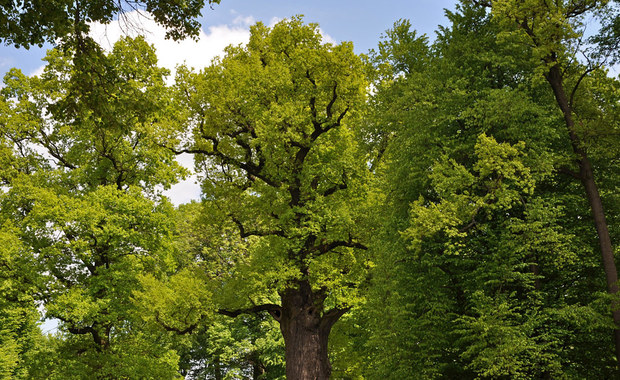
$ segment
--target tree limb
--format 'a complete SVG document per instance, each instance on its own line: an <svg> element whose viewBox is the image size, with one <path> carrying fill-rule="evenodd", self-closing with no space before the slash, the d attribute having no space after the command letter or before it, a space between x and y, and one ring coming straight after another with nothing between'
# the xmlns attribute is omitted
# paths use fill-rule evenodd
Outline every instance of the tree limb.
<svg viewBox="0 0 620 380"><path fill-rule="evenodd" d="M350 307L346 307L344 308L335 308L331 309L324 313L321 319L320 324L320 328L325 331L329 332L335 323L347 312L352 309Z"/></svg>
<svg viewBox="0 0 620 380"><path fill-rule="evenodd" d="M569 105L572 110L573 107L573 103L575 94L577 90L583 79L590 73L594 71L599 67L597 66L593 66L595 67L591 67L584 71L578 79L576 83L571 92L569 100Z"/></svg>
<svg viewBox="0 0 620 380"><path fill-rule="evenodd" d="M346 181L347 177L345 172L343 170L342 179L342 183L334 185L326 190L325 191L322 195L326 197L336 192L336 191L341 190L347 189L347 185Z"/></svg>
<svg viewBox="0 0 620 380"><path fill-rule="evenodd" d="M582 179L580 174L566 167L560 167L556 170L560 173L568 175L576 179L580 180Z"/></svg>
<svg viewBox="0 0 620 380"><path fill-rule="evenodd" d="M272 235L284 237L284 232L280 230L262 231L254 230L247 230L241 222L233 216L231 216L232 221L236 224L239 229L240 235L241 238L245 238L251 236L268 236Z"/></svg>
<svg viewBox="0 0 620 380"><path fill-rule="evenodd" d="M275 319L279 322L281 315L281 306L274 304L263 304L259 305L256 305L252 307L243 309L230 310L222 309L217 310L217 313L223 315L231 317L236 317L242 314L255 314L259 312L266 311Z"/></svg>
<svg viewBox="0 0 620 380"><path fill-rule="evenodd" d="M318 251L322 254L329 252L336 248L341 247L357 248L358 249L367 250L368 247L358 242L354 242L351 236L349 234L349 238L346 242L345 240L333 241L329 243L323 244L313 247L310 251L314 250Z"/></svg>
<svg viewBox="0 0 620 380"><path fill-rule="evenodd" d="M181 329L167 325L166 323L161 320L160 315L158 311L156 311L155 314L155 319L158 324L167 331L170 332L174 332L180 335L184 335L192 332L198 325L198 323L193 324L189 325L184 329Z"/></svg>

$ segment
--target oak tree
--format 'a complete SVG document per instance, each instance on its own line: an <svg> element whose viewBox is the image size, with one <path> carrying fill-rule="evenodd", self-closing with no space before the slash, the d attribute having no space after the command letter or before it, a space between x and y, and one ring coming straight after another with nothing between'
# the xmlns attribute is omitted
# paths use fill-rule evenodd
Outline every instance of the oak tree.
<svg viewBox="0 0 620 380"><path fill-rule="evenodd" d="M32 297L45 307L45 317L59 320L63 339L54 339L53 358L39 359L29 378L82 378L86 376L138 378L145 375L170 378L175 376L178 356L164 343L154 344L156 336L139 332L143 323L136 315L131 302L132 292L138 288L137 275L144 272L155 273L165 268L166 257L172 254L170 216L172 207L160 192L181 177L184 171L175 161L172 153L156 144L153 135L163 140L167 134L166 119L170 112L168 91L164 81L167 70L158 67L154 50L142 38L118 41L111 53L99 55L93 62L97 69L92 86L80 88L67 86L76 68L71 53L56 49L49 52L44 73L40 76L27 77L17 70L12 70L5 78L2 101L7 111L2 120L1 130L3 146L12 158L8 166L3 166L0 221L16 235L27 254L22 269L23 276L32 284L24 295Z"/></svg>
<svg viewBox="0 0 620 380"><path fill-rule="evenodd" d="M230 46L225 56L200 73L181 71L177 81L179 101L186 110L184 127L192 131L174 151L195 154L197 171L201 173L204 204L212 224L220 225L217 230L234 231L235 236L228 234L224 260L225 268L216 275L221 287L215 292L221 314L236 316L243 313L265 311L278 321L284 339L287 377L293 379L329 379L328 339L331 328L356 302L356 288L365 277L366 269L364 235L358 224L359 205L363 203L367 166L355 139L365 99L366 83L360 58L354 54L351 43L324 44L316 24L304 25L300 18L292 18L269 28L260 23L252 27L248 46Z"/></svg>

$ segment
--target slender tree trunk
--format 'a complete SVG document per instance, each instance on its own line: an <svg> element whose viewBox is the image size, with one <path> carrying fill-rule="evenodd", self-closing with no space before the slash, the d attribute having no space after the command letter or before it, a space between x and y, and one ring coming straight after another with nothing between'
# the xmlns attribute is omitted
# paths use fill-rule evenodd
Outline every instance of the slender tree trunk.
<svg viewBox="0 0 620 380"><path fill-rule="evenodd" d="M221 380L223 379L221 367L220 359L219 355L216 355L215 358L214 362L215 380Z"/></svg>
<svg viewBox="0 0 620 380"><path fill-rule="evenodd" d="M328 380L331 372L331 367L328 357L328 337L332 326L343 313L323 313L323 303L325 296L313 291L307 281L299 281L297 288L288 289L281 294L282 308L281 306L280 325L285 343L286 375L287 379L296 380Z"/></svg>
<svg viewBox="0 0 620 380"><path fill-rule="evenodd" d="M552 88L558 105L563 113L573 150L577 157L579 169L579 178L585 190L592 214L598 237L606 279L608 292L615 296L618 292L618 277L611 240L602 203L598 189L595 182L593 170L585 148L581 144L575 129L572 108L563 86L563 80L560 68L556 63L549 71L546 77ZM620 304L615 299L612 303L612 313L615 324L614 338L617 362L620 366Z"/></svg>
<svg viewBox="0 0 620 380"><path fill-rule="evenodd" d="M265 370L258 360L257 360L252 363L252 378L253 380L257 380L261 378L261 376L265 374Z"/></svg>

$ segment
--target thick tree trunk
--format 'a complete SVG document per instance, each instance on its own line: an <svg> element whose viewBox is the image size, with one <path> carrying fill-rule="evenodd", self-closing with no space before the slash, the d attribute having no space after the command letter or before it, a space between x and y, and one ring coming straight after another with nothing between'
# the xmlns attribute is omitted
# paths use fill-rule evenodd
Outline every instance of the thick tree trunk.
<svg viewBox="0 0 620 380"><path fill-rule="evenodd" d="M573 150L576 155L579 168L579 178L585 190L592 214L595 227L598 237L606 279L608 292L615 296L618 292L618 277L611 240L602 203L598 189L595 182L593 170L585 148L581 144L575 129L572 108L563 86L563 81L559 65L555 65L549 71L546 77L552 88L559 107L563 113ZM616 327L614 331L614 338L617 363L620 365L620 305L617 300L612 302L612 314Z"/></svg>
<svg viewBox="0 0 620 380"><path fill-rule="evenodd" d="M292 380L328 380L331 372L331 367L328 357L328 337L332 326L345 311L323 313L323 303L325 296L312 291L310 284L306 281L300 281L297 288L288 289L281 294L282 306L281 305L280 325L285 343L286 377Z"/></svg>

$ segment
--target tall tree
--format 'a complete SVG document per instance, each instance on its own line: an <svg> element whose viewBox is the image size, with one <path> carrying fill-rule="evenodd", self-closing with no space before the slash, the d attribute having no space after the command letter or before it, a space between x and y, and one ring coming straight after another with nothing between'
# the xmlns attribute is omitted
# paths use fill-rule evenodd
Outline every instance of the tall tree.
<svg viewBox="0 0 620 380"><path fill-rule="evenodd" d="M251 37L247 46L227 48L226 56L198 74L181 71L177 84L181 103L188 111L185 126L191 126L192 135L185 138L186 145L174 148L177 153L194 153L202 180L205 204L213 222L219 224L221 229L236 231L228 245L231 266L218 275L222 289L216 291L221 313L232 317L245 312L267 311L278 321L284 339L287 379L329 379L328 339L331 328L356 302L356 287L365 277L366 262L357 206L363 202L366 165L354 138L364 102L366 86L361 60L354 54L350 42L338 45L324 44L316 24L304 25L298 17L268 28L259 23L251 28Z"/></svg>
<svg viewBox="0 0 620 380"><path fill-rule="evenodd" d="M437 40L430 48L410 30L408 22L398 23L379 47L377 67L380 75L372 101L375 111L368 131L370 146L382 158L377 165L376 200L383 202L376 212L381 228L369 246L377 264L368 303L359 319L369 326L360 332L362 357L373 357L361 372L376 377L401 378L415 372L421 378L550 378L610 377L614 374L609 337L611 318L606 317L608 297L591 289L604 289L603 279L595 274L601 263L592 255L595 236L587 219L589 212L585 199L576 195L577 186L560 173L572 157L562 118L558 115L551 90L539 79L538 63L529 47L516 35L503 33L503 25L482 8L466 2L447 14L451 24L440 29ZM614 98L615 81L600 78L599 97L610 119L615 109L605 105ZM599 145L598 154L612 154L615 144ZM617 183L602 164L608 190Z"/></svg>
<svg viewBox="0 0 620 380"><path fill-rule="evenodd" d="M57 343L56 360L49 360L50 368L38 368L40 378L82 378L91 374L98 377L133 378L144 376L174 377L177 363L175 355L162 341L155 345L152 337L136 332L142 322L135 315L130 298L138 286L136 278L140 273L160 271L171 252L171 205L159 196L159 188L170 186L183 172L171 152L158 146L151 136L166 138L166 120L171 109L164 80L167 71L158 67L154 49L142 39L123 39L116 44L113 51L92 61L92 86L67 88L76 68L71 53L52 49L47 58L48 64L41 77L26 77L16 69L7 74L2 94L9 113L3 120L1 133L16 160L5 174L5 186L0 197L2 225L12 225L29 255L30 280L35 288L31 295L44 305L47 317L59 319L64 338Z"/></svg>
<svg viewBox="0 0 620 380"><path fill-rule="evenodd" d="M533 58L540 61L538 69L548 83L553 92L557 106L562 113L566 130L574 156L562 169L581 183L590 207L592 218L596 231L607 284L607 289L614 299L612 303L612 316L617 327L614 331L617 361L620 366L620 305L616 300L618 292L618 277L612 240L610 234L604 205L601 197L597 175L592 159L590 142L595 135L597 139L618 139L613 132L616 126L605 115L610 110L603 106L597 111L588 106L596 95L589 85L589 81L604 80L597 72L605 69L598 53L590 55L581 46L584 39L586 17L593 14L611 12L607 1L560 1L552 4L544 1L521 2L503 1L475 2L491 8L493 15L499 19L506 31L517 34L531 49ZM576 59L579 52L584 53L586 64L580 64ZM601 127L599 123L611 122Z"/></svg>

